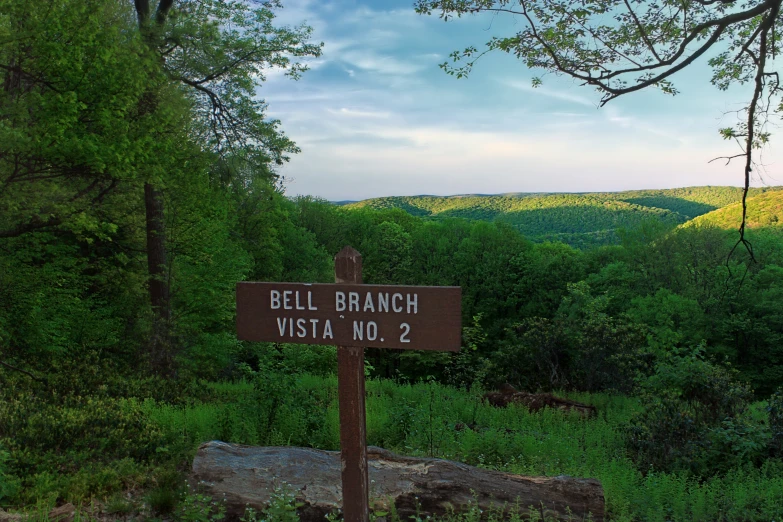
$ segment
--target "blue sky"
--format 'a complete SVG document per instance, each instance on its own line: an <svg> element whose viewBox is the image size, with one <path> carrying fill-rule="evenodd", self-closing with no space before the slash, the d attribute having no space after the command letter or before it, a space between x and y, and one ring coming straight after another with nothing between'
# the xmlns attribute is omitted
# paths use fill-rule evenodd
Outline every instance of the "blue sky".
<svg viewBox="0 0 783 522"><path fill-rule="evenodd" d="M743 177L742 163L709 162L713 157L739 153L736 145L719 138L718 128L735 124L736 116L727 113L740 107L749 94L743 87L723 93L709 84L710 72L705 60L673 77L682 94L672 97L653 91L630 94L598 109L599 94L568 79L547 75L541 88L531 89L531 77L540 75L506 54L491 54L482 59L467 80L450 77L438 67L452 51L471 45L480 47L494 35L513 34L523 22L510 16L475 15L446 23L435 16L416 15L411 0L335 1L284 0L285 7L279 14L279 22L294 25L305 21L314 28L314 40L325 42L323 56L310 62L311 69L296 83L272 70L258 93L268 104L269 115L281 120L285 131L303 150L279 171L285 177L287 195L309 194L332 200L355 199L395 195L530 192L581 192L710 185L741 185ZM772 146L763 152L764 167L756 184L783 185L783 169Z"/></svg>

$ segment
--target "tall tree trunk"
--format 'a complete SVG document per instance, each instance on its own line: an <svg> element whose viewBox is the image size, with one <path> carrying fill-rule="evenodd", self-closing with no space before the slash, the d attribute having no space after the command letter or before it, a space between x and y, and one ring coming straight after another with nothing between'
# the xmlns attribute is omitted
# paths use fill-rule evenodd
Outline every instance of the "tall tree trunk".
<svg viewBox="0 0 783 522"><path fill-rule="evenodd" d="M163 199L161 192L149 183L144 184L146 216L147 251L149 279L148 283L150 299L153 310L153 330L149 345L150 362L152 369L159 373L168 373L172 366L171 342L169 330L171 315L167 265L166 240Z"/></svg>
<svg viewBox="0 0 783 522"><path fill-rule="evenodd" d="M151 305L153 309L153 328L148 348L151 368L158 374L169 374L173 369L173 349L170 331L171 314L164 214L164 205L161 192L148 182L144 184L145 197L148 269L149 275L148 285ZM154 15L154 26L150 22L151 9L150 0L134 0L139 29L152 51L156 48L156 38L165 24L167 16L175 0L160 0ZM148 106L146 110L151 111L157 108L157 94L151 89L141 98ZM161 64L164 57L160 56Z"/></svg>

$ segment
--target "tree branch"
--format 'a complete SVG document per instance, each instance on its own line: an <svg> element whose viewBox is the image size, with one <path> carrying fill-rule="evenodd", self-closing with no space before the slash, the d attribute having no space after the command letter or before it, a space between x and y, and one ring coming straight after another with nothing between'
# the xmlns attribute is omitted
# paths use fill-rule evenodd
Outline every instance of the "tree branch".
<svg viewBox="0 0 783 522"><path fill-rule="evenodd" d="M144 26L149 18L149 0L134 0L135 10L136 10L139 26Z"/></svg>
<svg viewBox="0 0 783 522"><path fill-rule="evenodd" d="M46 384L46 380L38 377L31 373L25 370L18 368L7 363L1 360L0 361L0 365L15 371L20 372L26 375L35 381L40 382Z"/></svg>
<svg viewBox="0 0 783 522"><path fill-rule="evenodd" d="M46 220L42 220L36 215L30 222L22 224L10 229L4 230L0 230L0 238L5 238L18 237L26 233L60 225L64 221L60 218L56 217L51 217Z"/></svg>
<svg viewBox="0 0 783 522"><path fill-rule="evenodd" d="M754 91L748 111L747 128L747 135L745 149L746 159L744 173L744 185L742 199L742 216L739 231L739 239L729 253L729 259L739 244L743 244L750 255L751 260L755 261L752 246L745 237L747 209L747 197L753 164L752 155L755 134L756 110L764 88L764 70L766 63L768 34L774 25L780 4L777 8L773 8L773 11L766 16L760 25L761 29L760 36L759 55L756 63L757 69L754 84Z"/></svg>
<svg viewBox="0 0 783 522"><path fill-rule="evenodd" d="M654 46L649 39L647 34L642 25L635 12L632 8L628 0L623 0L636 25L639 33L648 48L659 62L662 61L660 57L656 51Z"/></svg>
<svg viewBox="0 0 783 522"><path fill-rule="evenodd" d="M158 26L162 26L165 24L168 14L174 3L174 0L160 0L155 16L155 21Z"/></svg>
<svg viewBox="0 0 783 522"><path fill-rule="evenodd" d="M639 82L635 86L620 89L612 88L602 82L587 82L598 85L612 95L601 100L601 106L618 97L624 94L630 93L658 83L692 63L717 42L717 41L726 27L718 27L708 41L685 60L658 75L643 81Z"/></svg>

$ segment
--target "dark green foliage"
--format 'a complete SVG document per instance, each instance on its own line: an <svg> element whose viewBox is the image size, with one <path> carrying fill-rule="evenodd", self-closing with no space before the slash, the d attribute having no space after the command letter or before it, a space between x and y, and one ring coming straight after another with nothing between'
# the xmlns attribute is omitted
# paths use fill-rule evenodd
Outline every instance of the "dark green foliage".
<svg viewBox="0 0 783 522"><path fill-rule="evenodd" d="M117 399L71 396L57 402L41 399L32 395L21 394L13 398L6 398L0 408L0 443L9 449L12 458L10 472L17 477L17 490L8 495L32 503L38 498L51 496L73 499L101 496L134 484L140 463L149 463L158 458L158 451L166 446L166 438L159 426L151 423L143 413L138 402L131 399Z"/></svg>
<svg viewBox="0 0 783 522"><path fill-rule="evenodd" d="M149 492L146 499L153 513L160 515L170 515L176 507L178 499L178 496L176 492L166 488L155 488Z"/></svg>
<svg viewBox="0 0 783 522"><path fill-rule="evenodd" d="M767 409L769 416L769 425L771 432L771 436L770 449L773 456L783 458L783 388L779 388L769 399Z"/></svg>
<svg viewBox="0 0 783 522"><path fill-rule="evenodd" d="M633 380L639 374L647 371L652 359L646 347L645 329L623 315L613 317L607 314L607 296L594 297L586 283L569 284L568 292L553 319L535 316L513 327L514 335L507 340L494 356L495 367L505 369L499 376L506 378L493 383L498 386L504 380L522 389L533 390L553 390L567 388L585 391L610 390L629 392L633 387Z"/></svg>
<svg viewBox="0 0 783 522"><path fill-rule="evenodd" d="M759 422L748 416L748 405L752 394L748 386L736 381L736 373L703 359L703 347L689 352L685 350L678 354L672 354L657 364L654 374L642 381L641 397L645 405L645 410L632 420L628 442L629 451L641 469L664 471L684 470L702 476L710 476L748 462L757 463L762 460L769 444L769 433Z"/></svg>

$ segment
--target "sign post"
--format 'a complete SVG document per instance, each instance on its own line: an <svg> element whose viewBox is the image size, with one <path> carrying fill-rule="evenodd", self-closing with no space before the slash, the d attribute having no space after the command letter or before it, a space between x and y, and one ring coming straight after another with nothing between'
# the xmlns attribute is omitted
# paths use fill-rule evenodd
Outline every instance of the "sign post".
<svg viewBox="0 0 783 522"><path fill-rule="evenodd" d="M369 518L369 485L367 461L364 356L364 348L352 346L337 346L338 366L338 386L343 497L343 517L345 522L354 521L368 522ZM339 252L335 259L335 283L362 284L362 259L359 252L347 246Z"/></svg>
<svg viewBox="0 0 783 522"><path fill-rule="evenodd" d="M366 443L364 347L416 350L459 351L461 339L461 289L457 287L439 287L363 285L361 255L351 247L344 247L335 258L335 284L273 283L241 282L237 284L237 335L241 340L336 345L338 356L338 385L342 473L343 513L345 522L369 522L369 488Z"/></svg>

